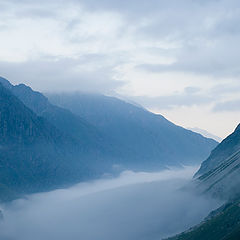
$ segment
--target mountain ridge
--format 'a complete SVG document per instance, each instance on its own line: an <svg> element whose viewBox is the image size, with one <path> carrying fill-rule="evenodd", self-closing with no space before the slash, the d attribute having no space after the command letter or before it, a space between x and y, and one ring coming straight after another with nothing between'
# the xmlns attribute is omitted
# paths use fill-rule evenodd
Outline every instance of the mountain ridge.
<svg viewBox="0 0 240 240"><path fill-rule="evenodd" d="M0 107L1 117L5 110L8 114L6 119L0 120L4 123L0 125L3 137L12 134L4 132L5 124L13 130L17 141L9 140L10 152L5 149L2 142L0 147L1 163L0 174L0 183L11 189L24 193L38 192L73 184L83 180L98 178L105 173L116 174L126 169L137 171L156 171L172 165L178 166L199 161L218 143L175 125L160 115L154 114L148 111L115 98L87 95L87 99L76 99L75 104L82 106L83 111L77 112L73 109L55 105L39 92L34 91L23 83L15 86L5 79L0 77L2 99ZM34 146L27 140L32 131L37 132L34 136L38 144ZM26 135L22 131L26 126L28 130ZM16 124L13 120L20 121ZM11 124L17 127L11 128ZM13 164L8 168L9 163ZM2 141L7 138L2 137Z"/></svg>
<svg viewBox="0 0 240 240"><path fill-rule="evenodd" d="M205 160L199 170L195 175L195 178L193 182L193 187L198 193L208 195L222 200L226 203L216 210L209 214L207 218L198 225L182 233L167 239L170 240L200 240L204 239L221 240L235 240L240 239L240 188L239 190L240 181L240 125L238 125L233 133L223 140L212 152L207 160Z"/></svg>
<svg viewBox="0 0 240 240"><path fill-rule="evenodd" d="M183 128L174 124L161 115L152 113L144 109L128 103L117 98L94 94L90 95L82 93L76 93L72 94L47 94L48 100L54 104L66 108L75 114L81 116L101 131L103 135L107 136L115 145L120 145L125 149L127 154L133 158L156 159L161 159L168 165L174 164L174 160L179 159L179 165L184 164L200 163L218 143L213 140L205 138L199 134Z"/></svg>
<svg viewBox="0 0 240 240"><path fill-rule="evenodd" d="M70 143L72 144L71 140L67 138L67 139L54 127L42 118L37 116L20 101L5 88L4 88L0 82L0 123L1 121L0 136L1 149L0 154L1 163L0 172L0 183L10 189L17 192L31 192L34 184L37 189L44 189L47 183L43 177L45 173L49 171L53 176L64 157L63 145ZM51 182L56 182L50 176ZM54 161L53 158L58 159ZM45 169L42 169L43 165Z"/></svg>

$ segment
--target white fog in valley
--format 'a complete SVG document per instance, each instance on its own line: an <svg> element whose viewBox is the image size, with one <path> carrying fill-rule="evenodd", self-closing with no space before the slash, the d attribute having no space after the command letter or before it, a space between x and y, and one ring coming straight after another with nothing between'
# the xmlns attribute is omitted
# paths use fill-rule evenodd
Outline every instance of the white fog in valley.
<svg viewBox="0 0 240 240"><path fill-rule="evenodd" d="M221 204L216 200L201 197L182 189L191 179L196 169L195 167L187 167L180 169L172 169L154 173L150 173L125 171L118 178L104 179L78 184L70 188L28 196L25 199L17 200L9 204L1 206L3 210L4 218L0 226L1 240L54 240L52 239L64 240L156 240L185 230L201 221L212 210Z"/></svg>

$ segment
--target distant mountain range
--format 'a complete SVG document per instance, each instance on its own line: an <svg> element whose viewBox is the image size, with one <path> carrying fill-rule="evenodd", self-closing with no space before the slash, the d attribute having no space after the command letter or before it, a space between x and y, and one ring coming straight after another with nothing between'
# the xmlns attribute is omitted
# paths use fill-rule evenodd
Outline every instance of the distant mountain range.
<svg viewBox="0 0 240 240"><path fill-rule="evenodd" d="M201 193L208 194L226 201L224 205L215 211L212 212L203 222L189 230L168 240L200 240L204 239L219 240L236 240L240 239L240 165L240 124L234 132L221 142L212 152L207 160L203 162L199 170L195 176L195 184L194 188Z"/></svg>
<svg viewBox="0 0 240 240"><path fill-rule="evenodd" d="M136 169L145 170L158 170L162 166L200 164L203 159L207 157L210 152L218 143L212 139L208 139L199 134L175 125L163 117L162 115L154 114L141 107L129 103L116 98L100 95L95 95L76 93L74 94L56 94L48 95L50 102L61 107L69 109L75 114L82 117L100 131L102 135L106 137L107 141L112 143L114 150L117 154L113 157L117 159L116 163Z"/></svg>
<svg viewBox="0 0 240 240"><path fill-rule="evenodd" d="M218 142L221 142L223 139L205 130L200 128L195 127L193 128L187 128L192 131L200 134L204 136L205 137L213 139Z"/></svg>
<svg viewBox="0 0 240 240"><path fill-rule="evenodd" d="M0 196L2 200L16 197L20 194L44 191L73 184L80 181L99 177L105 173L113 174L124 169L156 171L170 165L175 166L190 164L197 164L207 157L212 149L217 145L216 141L206 138L198 134L175 125L167 120L163 116L154 114L142 108L115 98L100 95L72 94L52 95L47 98L42 94L23 84L14 86L6 79L0 77Z"/></svg>
<svg viewBox="0 0 240 240"><path fill-rule="evenodd" d="M174 240L200 240L204 239L219 240L233 240L240 239L240 124L234 132L220 143L194 132L175 125L160 115L154 114L139 106L115 98L101 95L76 93L72 94L53 94L45 96L41 93L34 91L23 83L15 86L5 79L0 77L0 201L7 201L29 193L45 191L67 186L82 181L100 177L105 173L114 174L126 169L146 171L154 171L171 166L178 166L192 164L197 164L206 159L202 164L194 179L194 188L201 194L207 194L221 199L226 202L222 207L212 212L203 222L187 231L169 239Z"/></svg>

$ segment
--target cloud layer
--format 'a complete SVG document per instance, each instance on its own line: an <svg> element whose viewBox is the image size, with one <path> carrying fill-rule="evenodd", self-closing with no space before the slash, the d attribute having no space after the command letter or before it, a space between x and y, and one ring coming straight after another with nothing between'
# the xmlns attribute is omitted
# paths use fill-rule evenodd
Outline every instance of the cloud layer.
<svg viewBox="0 0 240 240"><path fill-rule="evenodd" d="M157 173L144 173L124 172L119 178L113 179L105 179L94 182L80 184L68 189L59 190L51 192L29 196L25 199L16 201L11 204L4 207L4 214L5 218L0 227L2 238L17 240L44 240L57 239L61 240L72 239L96 240L101 239L110 240L114 239L119 240L125 239L126 240L153 240L179 232L197 223L207 215L210 210L218 206L218 202L214 200L204 198L179 189L188 182L196 168L186 168L178 170L170 170Z"/></svg>

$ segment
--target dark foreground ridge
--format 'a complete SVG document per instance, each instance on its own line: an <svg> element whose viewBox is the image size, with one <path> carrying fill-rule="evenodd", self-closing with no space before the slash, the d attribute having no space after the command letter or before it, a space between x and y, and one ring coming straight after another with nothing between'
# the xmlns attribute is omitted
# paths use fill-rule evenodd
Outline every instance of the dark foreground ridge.
<svg viewBox="0 0 240 240"><path fill-rule="evenodd" d="M204 239L219 240L240 240L240 160L240 129L238 125L235 131L213 150L210 156L202 165L196 176L195 182L196 182L198 191L199 191L205 194L209 194L215 197L225 200L226 202L223 206L210 214L203 222L183 233L168 239L171 240L200 240Z"/></svg>
<svg viewBox="0 0 240 240"><path fill-rule="evenodd" d="M171 238L168 238L168 240L203 240L207 239L216 240L240 240L240 200L235 200L237 201L230 202L226 204L214 212L211 213L207 219L197 226L183 233Z"/></svg>

